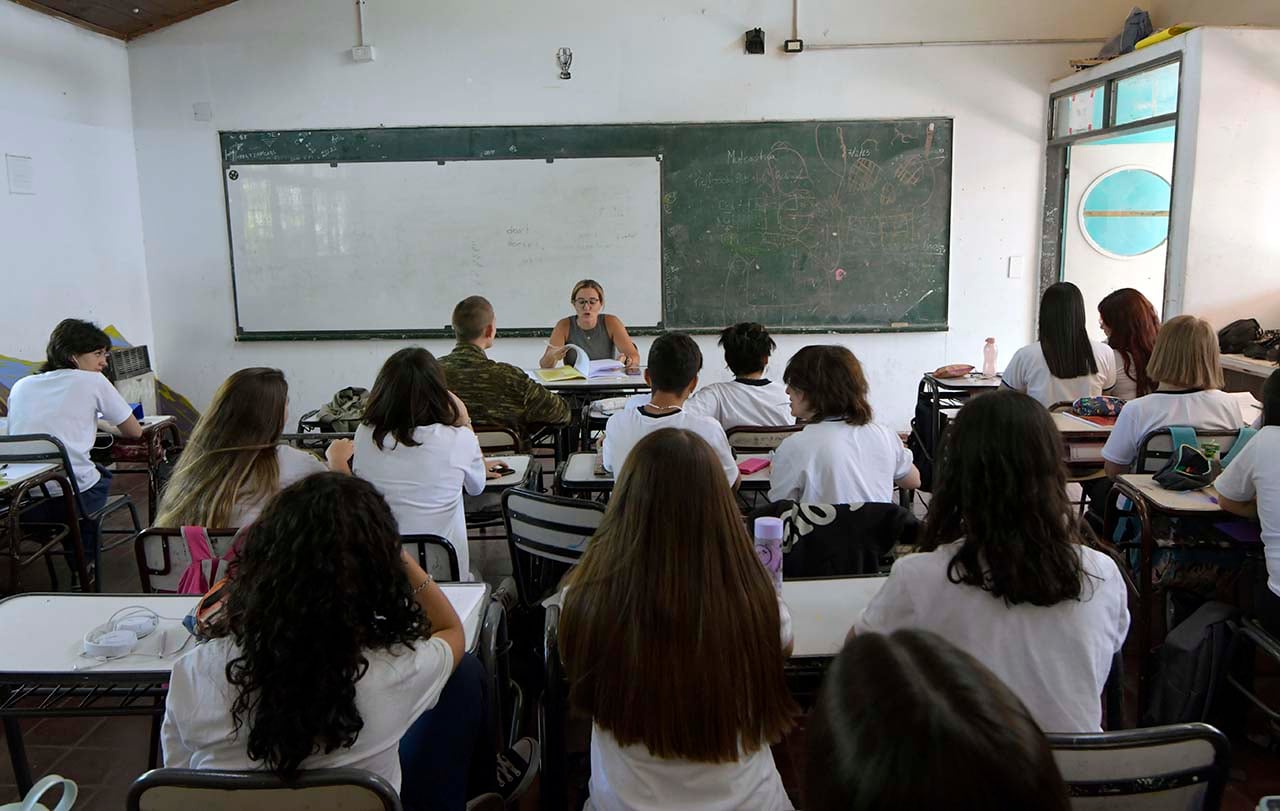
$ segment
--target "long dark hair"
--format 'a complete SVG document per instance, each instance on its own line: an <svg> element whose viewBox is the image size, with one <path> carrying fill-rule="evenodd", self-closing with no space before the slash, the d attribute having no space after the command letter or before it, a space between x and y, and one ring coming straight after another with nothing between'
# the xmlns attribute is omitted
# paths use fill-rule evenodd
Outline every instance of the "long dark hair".
<svg viewBox="0 0 1280 811"><path fill-rule="evenodd" d="M1280 369L1270 375L1263 385L1262 395L1262 426L1280 426Z"/></svg>
<svg viewBox="0 0 1280 811"><path fill-rule="evenodd" d="M924 529L923 550L928 551L961 539L963 543L947 569L950 581L980 587L1011 604L1051 605L1081 596L1083 567L1078 545L1086 541L1088 530L1081 525L1067 497L1061 438L1047 410L1031 397L1007 388L976 397L963 407L944 435L939 453L936 485Z"/></svg>
<svg viewBox="0 0 1280 811"><path fill-rule="evenodd" d="M1042 296L1039 314L1038 336L1047 366L1053 376L1060 379L1069 379L1097 373L1098 366L1087 332L1083 297L1078 287L1069 282L1060 282L1050 286Z"/></svg>
<svg viewBox="0 0 1280 811"><path fill-rule="evenodd" d="M68 318L60 322L51 333L46 349L46 359L38 371L45 372L61 369L78 369L73 358L77 355L94 352L100 349L109 350L113 342L107 333L91 322L73 318Z"/></svg>
<svg viewBox="0 0 1280 811"><path fill-rule="evenodd" d="M453 425L458 420L459 414L450 396L442 367L430 352L417 346L396 351L384 363L373 386L362 422L373 428L373 439L379 449L384 449L384 438L390 433L400 445L415 446L421 444L412 437L417 427L435 424Z"/></svg>
<svg viewBox="0 0 1280 811"><path fill-rule="evenodd" d="M809 345L795 353L788 362L783 377L786 384L800 391L814 412L810 421L817 422L838 417L851 425L865 425L874 418L869 401L869 387L861 365L856 356L846 347L835 345Z"/></svg>
<svg viewBox="0 0 1280 811"><path fill-rule="evenodd" d="M644 745L653 756L711 763L732 762L780 739L793 725L797 709L786 687L777 594L753 548L731 490L709 444L693 432L667 428L646 435L628 454L606 513L578 565L569 574L560 626L560 641L573 704L623 745ZM660 661L682 662L677 674L653 665Z"/></svg>
<svg viewBox="0 0 1280 811"><path fill-rule="evenodd" d="M293 775L308 756L353 746L364 725L356 704L356 683L370 666L365 651L412 645L430 634L430 625L414 598L400 559L400 536L389 506L372 485L358 478L335 473L313 474L281 492L271 501L253 526L232 571L233 584L225 611L226 630L240 650L226 667L226 678L237 690L231 709L236 732L248 724L247 756L280 775Z"/></svg>
<svg viewBox="0 0 1280 811"><path fill-rule="evenodd" d="M1109 294L1098 304L1098 311L1103 322L1110 331L1108 345L1121 354L1124 364L1124 373L1136 381L1138 397L1154 391L1155 386L1147 374L1147 367L1160 326L1160 321L1151 302L1134 288L1123 288Z"/></svg>
<svg viewBox="0 0 1280 811"><path fill-rule="evenodd" d="M848 811L945 808L951 811L985 811L989 809L1021 809L1025 811L1068 811L1068 794L1047 740L1024 705L987 667L934 633L906 629L887 636L861 633L847 643L828 669L808 728L808 761L804 807Z"/></svg>

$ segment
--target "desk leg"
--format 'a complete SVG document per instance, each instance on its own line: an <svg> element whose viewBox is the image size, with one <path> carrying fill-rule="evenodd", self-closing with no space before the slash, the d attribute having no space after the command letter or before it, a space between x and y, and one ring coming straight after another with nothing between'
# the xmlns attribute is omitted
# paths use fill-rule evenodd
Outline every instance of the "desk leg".
<svg viewBox="0 0 1280 811"><path fill-rule="evenodd" d="M148 770L161 767L161 753L160 738L165 704L163 699L157 699L157 712L152 715L149 738L148 761Z"/></svg>
<svg viewBox="0 0 1280 811"><path fill-rule="evenodd" d="M6 741L10 756L12 770L17 784L19 795L24 797L31 789L33 782L23 740L20 719L7 717L2 720Z"/></svg>
<svg viewBox="0 0 1280 811"><path fill-rule="evenodd" d="M1138 699L1139 717L1146 707L1150 685L1152 658L1152 625L1151 618L1154 590L1152 582L1153 570L1154 537L1151 525L1150 515L1145 500L1132 498L1140 527L1141 540L1139 574L1141 580L1138 585L1139 599L1138 637L1140 654L1139 667Z"/></svg>

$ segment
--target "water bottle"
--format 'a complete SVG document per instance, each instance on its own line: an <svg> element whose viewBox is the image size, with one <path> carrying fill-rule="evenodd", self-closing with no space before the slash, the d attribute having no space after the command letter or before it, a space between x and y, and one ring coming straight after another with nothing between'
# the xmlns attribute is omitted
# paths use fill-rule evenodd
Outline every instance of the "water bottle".
<svg viewBox="0 0 1280 811"><path fill-rule="evenodd" d="M769 574L776 590L781 594L783 575L783 553L782 549L783 533L783 522L781 518L761 517L755 520L754 529L755 550L762 564Z"/></svg>
<svg viewBox="0 0 1280 811"><path fill-rule="evenodd" d="M994 337L987 337L985 343L983 350L983 356L982 375L987 378L991 378L996 375L997 357L997 348Z"/></svg>

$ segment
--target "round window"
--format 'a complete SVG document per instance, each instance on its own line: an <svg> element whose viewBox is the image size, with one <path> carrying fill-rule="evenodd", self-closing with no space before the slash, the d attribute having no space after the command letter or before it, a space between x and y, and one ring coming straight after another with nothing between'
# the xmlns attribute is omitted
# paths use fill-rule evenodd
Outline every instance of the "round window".
<svg viewBox="0 0 1280 811"><path fill-rule="evenodd" d="M1104 255L1119 259L1134 257L1150 252L1164 244L1168 236L1171 189L1169 182L1150 170L1132 167L1122 167L1107 172L1094 181L1085 192L1079 214L1081 231L1090 245Z"/></svg>

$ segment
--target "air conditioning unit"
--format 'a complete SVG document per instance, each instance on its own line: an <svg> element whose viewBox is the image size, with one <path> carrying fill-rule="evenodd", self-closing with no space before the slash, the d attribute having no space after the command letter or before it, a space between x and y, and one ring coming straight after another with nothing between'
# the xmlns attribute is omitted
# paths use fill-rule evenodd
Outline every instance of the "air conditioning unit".
<svg viewBox="0 0 1280 811"><path fill-rule="evenodd" d="M128 403L141 403L145 414L150 415L156 414L156 394L155 375L151 369L148 349L144 346L112 348L105 373Z"/></svg>

